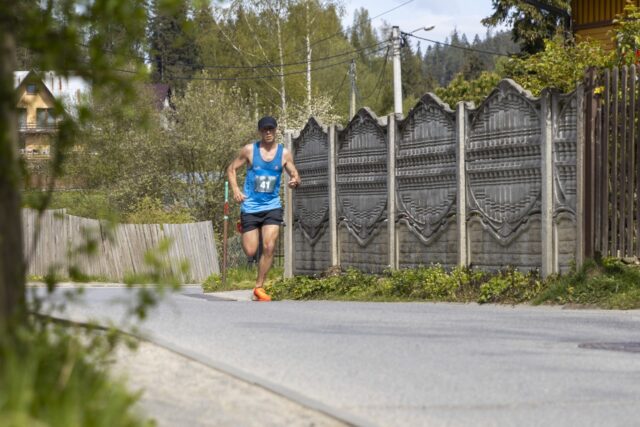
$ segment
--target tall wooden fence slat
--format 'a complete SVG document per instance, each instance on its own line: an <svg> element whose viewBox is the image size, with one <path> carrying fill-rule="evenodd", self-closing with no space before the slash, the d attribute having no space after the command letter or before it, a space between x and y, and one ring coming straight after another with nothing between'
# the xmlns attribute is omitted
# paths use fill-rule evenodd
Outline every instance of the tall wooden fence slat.
<svg viewBox="0 0 640 427"><path fill-rule="evenodd" d="M636 212L635 221L635 243L635 252L636 256L640 257L640 141L636 138L640 138L640 117L638 123L639 128L634 139L635 149L635 161L633 170L635 174L635 214ZM636 82L636 86L639 91L637 99L638 103L638 110L640 113L640 86Z"/></svg>
<svg viewBox="0 0 640 427"><path fill-rule="evenodd" d="M595 166L596 170L602 170L603 166L603 157L599 155L602 151L603 144L605 144L604 139L606 134L603 109L597 109L595 127L595 135L594 148ZM595 208L594 217L594 242L593 247L596 252L603 252L602 244L603 240L603 213L601 209ZM599 206L604 194L603 187L604 177L600 174L595 174L594 179L595 188L593 189L594 195L594 207ZM599 85L603 84L603 76L596 81ZM598 102L597 97L593 102Z"/></svg>
<svg viewBox="0 0 640 427"><path fill-rule="evenodd" d="M627 162L626 162L628 139L628 126L627 128L629 107L628 98L628 67L624 66L622 69L622 103L621 107L623 112L622 117L622 136L620 142L621 163L620 166L620 187L621 197L619 197L620 215L619 223L620 227L619 236L620 248L624 249L626 245L626 240L627 236L625 224L626 214L626 172L627 174L626 166Z"/></svg>
<svg viewBox="0 0 640 427"><path fill-rule="evenodd" d="M612 195L614 195L614 201L611 205L611 219L612 217L611 228L612 232L611 247L610 253L615 256L617 254L618 236L618 204L616 196L618 192L618 141L619 127L618 123L619 113L619 104L618 100L619 96L619 71L617 67L614 67L613 72L613 134L611 159L612 163Z"/></svg>
<svg viewBox="0 0 640 427"><path fill-rule="evenodd" d="M629 123L630 133L627 145L627 171L626 175L627 185L626 199L627 211L626 216L627 232L626 230L627 237L626 254L630 255L633 254L634 240L634 226L633 222L634 204L634 185L635 177L634 170L635 166L634 157L634 145L636 140L636 136L635 132L636 128L635 124L636 120L636 92L637 88L636 81L636 66L632 66L630 70L630 115Z"/></svg>
<svg viewBox="0 0 640 427"><path fill-rule="evenodd" d="M605 85L604 92L605 93L604 100L606 106L604 109L603 138L601 142L602 166L603 169L600 174L602 187L601 191L600 208L602 217L601 224L602 229L601 238L602 239L600 244L603 255L609 254L610 250L608 243L609 239L609 222L610 218L608 205L610 194L609 177L610 173L609 160L609 143L611 136L610 118L611 80L610 70L608 68L605 72L604 81Z"/></svg>
<svg viewBox="0 0 640 427"><path fill-rule="evenodd" d="M589 69L585 80L587 89L586 100L585 123L587 128L585 133L587 137L586 142L584 161L585 175L577 179L584 179L585 194L584 199L585 206L584 213L584 226L586 234L591 237L585 240L585 253L589 254L594 251L595 237L595 195L595 143L597 110L596 109L596 101L593 89L597 83L595 69Z"/></svg>
<svg viewBox="0 0 640 427"><path fill-rule="evenodd" d="M44 276L52 269L62 274L66 275L70 266L75 265L85 274L115 280L122 280L126 274L148 272L152 268L144 263L144 252L156 249L163 238L169 238L172 242L168 252L164 257L172 273L176 274L184 282L191 281L200 282L210 275L219 272L218 256L211 221L188 224L118 224L111 230L99 221L67 215L59 211L46 211L43 215L37 245L29 266L28 275ZM31 240L36 232L37 220L37 212L30 209L23 209L23 221L25 245L27 257L31 253L33 246ZM97 252L93 257L76 250L86 244L88 238L95 239L97 246ZM182 273L181 266L184 261L188 262L190 268L186 276ZM66 257L69 251L75 252L71 258Z"/></svg>
<svg viewBox="0 0 640 427"><path fill-rule="evenodd" d="M621 192L620 203L620 248L624 249L627 243L626 220L627 183L627 147L629 144L629 104L628 100L629 84L629 76L628 67L624 66L622 69L622 106L624 113L622 119L622 129L621 152L620 159L622 160L620 172L620 188Z"/></svg>
<svg viewBox="0 0 640 427"><path fill-rule="evenodd" d="M589 85L593 78L592 70L586 74L585 79L587 90L588 103L584 112L587 140L585 144L585 159L587 170L585 174L585 190L594 192L595 206L590 205L589 197L585 196L585 256L594 256L597 251L604 256L640 256L640 169L640 117L640 84L637 80L638 76L638 67L634 65L604 71L599 77L597 85ZM589 162L595 155L595 188L590 186ZM597 131L591 132L589 127L594 115L593 108L597 110L595 121ZM589 228L587 219L591 215L595 215L595 230ZM595 252L589 252L589 244L593 248ZM602 96L593 96L601 92Z"/></svg>

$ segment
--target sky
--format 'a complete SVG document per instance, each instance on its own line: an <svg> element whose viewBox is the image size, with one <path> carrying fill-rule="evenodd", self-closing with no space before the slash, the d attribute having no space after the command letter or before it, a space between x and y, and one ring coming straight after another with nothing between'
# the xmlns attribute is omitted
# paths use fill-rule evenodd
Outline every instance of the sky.
<svg viewBox="0 0 640 427"><path fill-rule="evenodd" d="M444 41L456 27L460 34L465 33L470 42L477 33L483 39L487 29L480 23L481 19L492 14L491 0L353 0L343 0L346 14L343 18L343 23L345 27L352 25L354 11L362 7L368 9L370 18L381 14L405 3L408 3L372 21L374 28L378 29L385 21L389 24L399 26L401 31L411 32L417 28L435 26L430 32L416 31L415 35L435 40ZM425 48L429 43L423 41L421 45Z"/></svg>

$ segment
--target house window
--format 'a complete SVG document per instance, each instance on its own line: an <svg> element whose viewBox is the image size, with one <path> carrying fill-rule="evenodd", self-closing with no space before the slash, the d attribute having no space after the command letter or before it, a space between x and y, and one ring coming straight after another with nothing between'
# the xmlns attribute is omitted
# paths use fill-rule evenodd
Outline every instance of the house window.
<svg viewBox="0 0 640 427"><path fill-rule="evenodd" d="M27 84L26 89L27 94L36 94L37 92L37 85L35 84Z"/></svg>
<svg viewBox="0 0 640 427"><path fill-rule="evenodd" d="M37 112L37 127L50 127L54 126L56 122L54 114L54 109L48 108L38 108L36 114Z"/></svg>
<svg viewBox="0 0 640 427"><path fill-rule="evenodd" d="M27 127L27 109L25 108L18 108L18 112L19 126L20 128L24 128Z"/></svg>

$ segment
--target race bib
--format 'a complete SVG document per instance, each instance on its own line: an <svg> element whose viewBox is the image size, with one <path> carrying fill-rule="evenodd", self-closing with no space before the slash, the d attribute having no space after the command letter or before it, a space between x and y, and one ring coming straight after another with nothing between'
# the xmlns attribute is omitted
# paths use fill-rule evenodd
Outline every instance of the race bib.
<svg viewBox="0 0 640 427"><path fill-rule="evenodd" d="M254 182L254 191L258 193L269 193L274 192L276 183L276 178L278 177L272 176L256 176Z"/></svg>

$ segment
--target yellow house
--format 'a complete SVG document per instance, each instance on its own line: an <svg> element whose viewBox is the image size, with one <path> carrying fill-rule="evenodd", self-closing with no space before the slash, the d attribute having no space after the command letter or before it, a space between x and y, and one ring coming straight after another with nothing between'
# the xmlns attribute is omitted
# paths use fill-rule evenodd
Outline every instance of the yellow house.
<svg viewBox="0 0 640 427"><path fill-rule="evenodd" d="M606 48L611 49L615 48L610 32L613 28L613 19L618 15L622 13L628 0L571 0L571 11L573 30L578 38L589 38L593 40L600 41ZM640 0L633 0L636 5L640 5Z"/></svg>
<svg viewBox="0 0 640 427"><path fill-rule="evenodd" d="M48 157L50 153L52 137L57 131L57 122L54 112L54 99L62 100L66 109L72 109L79 101L80 96L89 90L89 85L82 79L78 77L65 77L57 75L53 72L17 71L14 75L14 82L18 101L17 105L19 121L19 140L21 152L28 157Z"/></svg>

